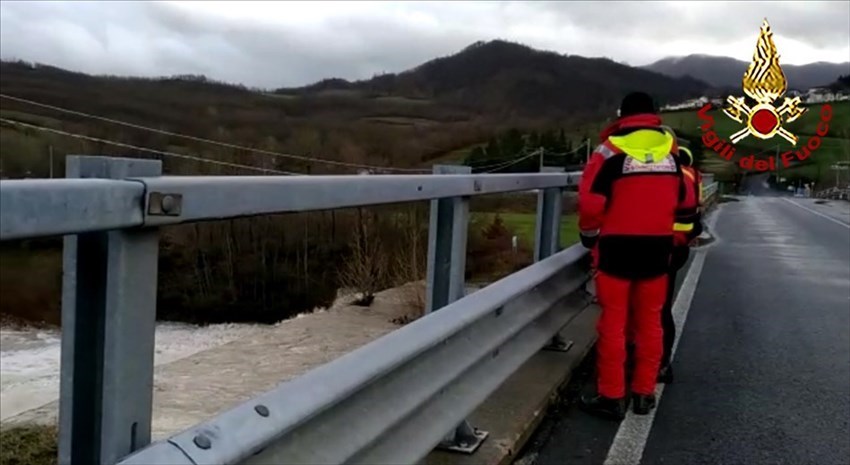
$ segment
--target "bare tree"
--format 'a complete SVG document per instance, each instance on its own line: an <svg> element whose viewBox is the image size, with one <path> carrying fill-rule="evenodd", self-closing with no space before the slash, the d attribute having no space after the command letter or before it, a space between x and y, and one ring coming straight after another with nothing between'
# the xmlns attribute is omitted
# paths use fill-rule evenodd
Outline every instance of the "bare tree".
<svg viewBox="0 0 850 465"><path fill-rule="evenodd" d="M351 254L349 258L342 266L340 277L341 283L360 294L355 302L357 305L368 306L373 302L376 292L380 291L385 282L388 271L388 256L382 248L382 242L379 237L377 225L377 215L373 212L365 211L359 207L351 244Z"/></svg>

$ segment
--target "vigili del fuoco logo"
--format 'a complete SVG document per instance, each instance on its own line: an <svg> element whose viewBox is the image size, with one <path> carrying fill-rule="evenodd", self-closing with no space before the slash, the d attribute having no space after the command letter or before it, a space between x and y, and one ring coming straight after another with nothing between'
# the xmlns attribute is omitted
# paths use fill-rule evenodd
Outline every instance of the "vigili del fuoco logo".
<svg viewBox="0 0 850 465"><path fill-rule="evenodd" d="M719 154L723 158L730 162L735 154L735 144L750 136L764 140L771 139L778 135L796 147L798 142L798 137L782 126L794 121L807 112L806 108L800 107L800 97L786 98L787 81L779 62L779 55L773 40L769 24L766 18L762 24L753 59L743 77L743 93L755 103L752 107L746 103L745 97L730 96L726 99L728 106L722 110L724 114L744 127L730 136L730 141L721 139L713 129L714 117L708 113L712 109L712 104L707 104L699 110L698 117L703 122L700 127L703 133L702 140L705 146ZM802 161L808 158L821 146L821 138L826 136L829 128L828 124L832 117L832 107L825 103L820 110L820 121L817 126L816 134L810 137L805 144L795 150L785 152L780 155L782 166L786 169L796 159ZM738 164L743 169L761 171L776 170L778 161L774 158L756 160L754 154L739 159ZM776 106L781 98L783 102Z"/></svg>

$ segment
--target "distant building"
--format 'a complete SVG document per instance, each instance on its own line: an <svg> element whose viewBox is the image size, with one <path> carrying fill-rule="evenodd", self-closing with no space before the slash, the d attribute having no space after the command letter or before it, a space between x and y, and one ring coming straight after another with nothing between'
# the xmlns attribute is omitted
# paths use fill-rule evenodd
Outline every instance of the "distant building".
<svg viewBox="0 0 850 465"><path fill-rule="evenodd" d="M837 96L836 93L826 88L810 88L806 94L802 96L802 100L806 103L820 103L831 102L836 101Z"/></svg>
<svg viewBox="0 0 850 465"><path fill-rule="evenodd" d="M687 109L696 109L700 108L709 102L709 98L704 96L694 99L688 100L684 102L676 104L666 105L660 109L663 111L673 111Z"/></svg>

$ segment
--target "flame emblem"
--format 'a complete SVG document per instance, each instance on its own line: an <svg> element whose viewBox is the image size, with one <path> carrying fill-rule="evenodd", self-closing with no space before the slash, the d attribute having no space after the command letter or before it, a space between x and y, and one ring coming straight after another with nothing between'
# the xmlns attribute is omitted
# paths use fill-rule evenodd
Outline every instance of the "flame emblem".
<svg viewBox="0 0 850 465"><path fill-rule="evenodd" d="M774 103L785 95L787 87L787 81L779 62L779 56L767 18L762 25L752 61L743 77L742 85L744 93L757 103L752 108L747 105L744 97L729 96L727 100L729 106L723 110L728 117L742 124L746 121L746 127L730 136L731 143L736 143L750 135L762 139L769 139L778 134L795 146L799 138L782 127L782 123L789 123L800 117L806 110L800 106L800 98L785 98L781 106L775 108Z"/></svg>

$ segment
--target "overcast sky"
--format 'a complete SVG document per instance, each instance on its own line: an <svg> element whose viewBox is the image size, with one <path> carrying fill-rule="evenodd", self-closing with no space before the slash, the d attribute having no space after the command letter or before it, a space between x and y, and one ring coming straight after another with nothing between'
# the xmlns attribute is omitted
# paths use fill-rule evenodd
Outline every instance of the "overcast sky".
<svg viewBox="0 0 850 465"><path fill-rule="evenodd" d="M850 61L850 1L750 2L575 2L338 2L184 2L52 1L32 2L4 0L0 2L0 55L4 59L23 59L90 73L153 76L180 74L202 74L215 79L266 88L303 85L328 77L364 79L378 73L403 71L435 57L449 55L478 40L507 39L542 49L584 56L602 56L633 65L644 65L664 57L697 53L728 56L750 61L762 19L768 17L783 64L801 64L817 61Z"/></svg>

